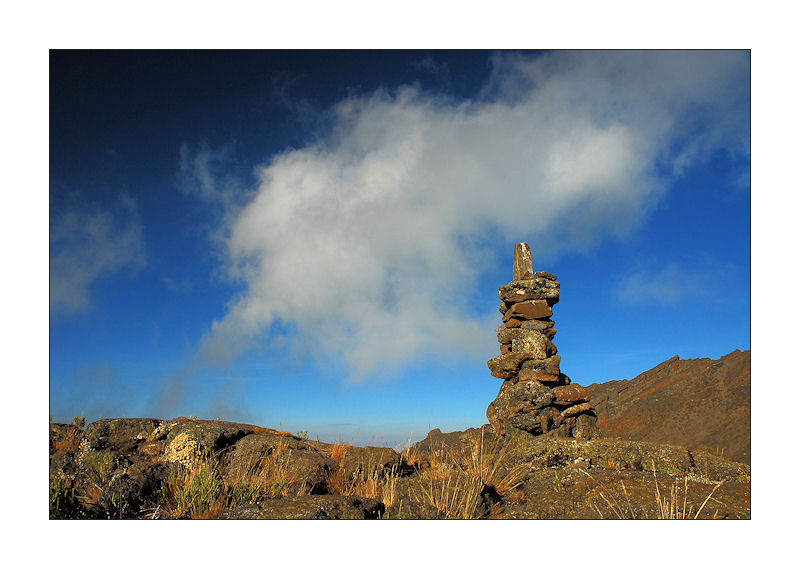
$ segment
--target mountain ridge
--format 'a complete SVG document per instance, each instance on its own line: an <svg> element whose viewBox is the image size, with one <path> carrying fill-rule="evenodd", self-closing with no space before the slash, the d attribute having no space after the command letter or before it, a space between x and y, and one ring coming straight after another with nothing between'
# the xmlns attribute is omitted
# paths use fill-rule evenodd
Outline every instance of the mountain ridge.
<svg viewBox="0 0 800 569"><path fill-rule="evenodd" d="M682 359L677 355L630 379L606 381L587 385L598 419L598 427L603 437L674 444L694 448L702 448L750 464L750 406L751 396L750 350L737 350L716 360L708 358Z"/></svg>

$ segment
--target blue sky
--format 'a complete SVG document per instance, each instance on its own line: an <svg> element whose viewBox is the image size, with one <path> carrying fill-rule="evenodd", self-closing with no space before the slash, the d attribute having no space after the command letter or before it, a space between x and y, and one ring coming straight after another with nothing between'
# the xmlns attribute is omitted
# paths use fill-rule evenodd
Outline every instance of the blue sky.
<svg viewBox="0 0 800 569"><path fill-rule="evenodd" d="M525 240L533 247L535 268L558 275L562 297L554 312L563 371L579 384L630 378L672 356L715 358L750 345L750 57L747 51L600 52L368 51L352 52L51 52L50 62L50 412L53 418L198 415L305 431L324 440L393 445L437 427L446 431L479 425L501 382L490 376L485 361L499 353L494 328L501 324L496 287L510 281L513 244Z"/></svg>

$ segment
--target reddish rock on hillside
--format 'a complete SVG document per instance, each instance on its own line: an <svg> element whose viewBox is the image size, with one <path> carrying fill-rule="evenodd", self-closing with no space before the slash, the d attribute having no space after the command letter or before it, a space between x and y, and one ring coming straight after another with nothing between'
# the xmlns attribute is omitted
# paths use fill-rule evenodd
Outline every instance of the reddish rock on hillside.
<svg viewBox="0 0 800 569"><path fill-rule="evenodd" d="M598 427L603 436L642 441L673 444L719 453L734 460L750 463L750 351L735 351L716 360L706 358L682 360L676 356L630 380L620 380L588 385L598 418Z"/></svg>

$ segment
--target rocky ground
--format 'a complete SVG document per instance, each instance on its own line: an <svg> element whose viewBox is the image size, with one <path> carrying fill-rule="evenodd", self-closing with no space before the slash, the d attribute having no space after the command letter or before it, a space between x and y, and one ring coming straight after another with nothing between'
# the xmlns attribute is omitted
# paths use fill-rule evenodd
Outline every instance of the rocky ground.
<svg viewBox="0 0 800 569"><path fill-rule="evenodd" d="M657 443L611 439L560 438L555 435L498 437L491 426L444 434L435 429L422 441L399 452L393 449L317 442L255 425L181 418L171 419L103 419L87 425L50 423L50 518L55 519L174 519L438 519L461 518L524 519L648 519L661 518L750 519L750 465L732 461L713 452Z"/></svg>

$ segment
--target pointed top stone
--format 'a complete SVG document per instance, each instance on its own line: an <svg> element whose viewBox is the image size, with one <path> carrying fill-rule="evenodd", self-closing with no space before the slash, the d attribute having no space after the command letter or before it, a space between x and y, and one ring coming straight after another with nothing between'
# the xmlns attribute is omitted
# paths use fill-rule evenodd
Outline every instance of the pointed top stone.
<svg viewBox="0 0 800 569"><path fill-rule="evenodd" d="M532 261L532 254L531 249L527 243L521 242L516 245L514 250L513 269L513 279L514 281L526 279L531 279L534 277Z"/></svg>

